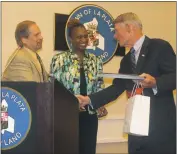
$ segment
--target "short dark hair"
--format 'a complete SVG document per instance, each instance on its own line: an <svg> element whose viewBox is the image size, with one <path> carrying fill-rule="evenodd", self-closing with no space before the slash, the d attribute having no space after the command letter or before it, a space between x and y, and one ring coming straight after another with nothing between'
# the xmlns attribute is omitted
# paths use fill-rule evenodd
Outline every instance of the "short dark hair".
<svg viewBox="0 0 177 154"><path fill-rule="evenodd" d="M27 21L23 21L18 24L15 31L15 37L17 44L21 47L23 47L23 41L22 43L21 38L28 38L29 34L29 27L34 24L37 24L33 21L25 20Z"/></svg>
<svg viewBox="0 0 177 154"><path fill-rule="evenodd" d="M68 23L67 22L68 32L69 37L71 37L71 34L74 28L82 27L85 28L85 26L81 23L80 22L78 19L70 19Z"/></svg>

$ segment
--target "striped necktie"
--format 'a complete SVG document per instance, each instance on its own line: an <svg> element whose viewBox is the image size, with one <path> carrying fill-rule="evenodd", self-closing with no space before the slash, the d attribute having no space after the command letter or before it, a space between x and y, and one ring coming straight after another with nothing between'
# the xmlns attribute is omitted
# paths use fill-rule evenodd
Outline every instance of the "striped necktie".
<svg viewBox="0 0 177 154"><path fill-rule="evenodd" d="M45 80L44 70L42 61L39 55L36 53L37 58L40 64L41 68L43 81Z"/></svg>
<svg viewBox="0 0 177 154"><path fill-rule="evenodd" d="M131 64L132 72L135 73L136 71L135 72L136 68L136 64L135 53L135 49L133 47L130 49L131 57Z"/></svg>

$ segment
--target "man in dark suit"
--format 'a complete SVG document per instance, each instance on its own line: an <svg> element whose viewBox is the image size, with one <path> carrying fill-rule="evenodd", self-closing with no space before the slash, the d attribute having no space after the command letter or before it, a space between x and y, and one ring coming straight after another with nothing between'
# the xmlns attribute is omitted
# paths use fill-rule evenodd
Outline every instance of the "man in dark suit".
<svg viewBox="0 0 177 154"><path fill-rule="evenodd" d="M132 13L126 13L122 14L115 19L115 37L119 42L120 46L127 47L131 49L129 53L123 58L120 64L120 68L119 73L132 74L137 74L145 78L141 83L143 90L144 95L150 97L150 117L149 136L140 136L128 135L128 150L130 154L176 154L176 113L174 100L172 91L176 88L176 56L170 44L164 40L158 39L151 39L146 36L142 34L142 24L140 20L136 14ZM91 95L85 97L81 95L77 96L81 107L87 104L89 104L96 109L114 100L119 96L126 90L127 92L131 92L134 84L133 80L114 79L112 85L101 91Z"/></svg>

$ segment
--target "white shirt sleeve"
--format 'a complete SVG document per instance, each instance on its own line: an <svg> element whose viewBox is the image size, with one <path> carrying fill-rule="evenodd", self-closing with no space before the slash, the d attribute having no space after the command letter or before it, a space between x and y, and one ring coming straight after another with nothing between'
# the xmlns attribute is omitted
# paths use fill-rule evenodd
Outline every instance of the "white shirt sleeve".
<svg viewBox="0 0 177 154"><path fill-rule="evenodd" d="M153 88L152 88L154 95L156 95L158 91L157 90L157 86Z"/></svg>
<svg viewBox="0 0 177 154"><path fill-rule="evenodd" d="M92 103L91 104L91 100L88 96L89 100L89 106L93 109L94 109Z"/></svg>

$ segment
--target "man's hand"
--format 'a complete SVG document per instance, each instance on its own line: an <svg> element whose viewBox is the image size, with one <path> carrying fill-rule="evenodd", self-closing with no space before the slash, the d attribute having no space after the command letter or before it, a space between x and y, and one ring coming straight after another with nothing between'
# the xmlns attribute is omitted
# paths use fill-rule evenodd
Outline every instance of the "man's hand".
<svg viewBox="0 0 177 154"><path fill-rule="evenodd" d="M140 82L142 86L142 88L152 88L156 87L156 79L152 76L148 74L143 73L143 74L140 75L140 77L144 77L144 80Z"/></svg>
<svg viewBox="0 0 177 154"><path fill-rule="evenodd" d="M107 115L108 113L105 107L101 107L97 109L97 114L98 118L100 118Z"/></svg>
<svg viewBox="0 0 177 154"><path fill-rule="evenodd" d="M80 108L82 108L86 105L90 104L90 100L88 96L76 95L77 98L79 102L80 106Z"/></svg>

